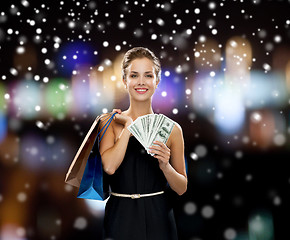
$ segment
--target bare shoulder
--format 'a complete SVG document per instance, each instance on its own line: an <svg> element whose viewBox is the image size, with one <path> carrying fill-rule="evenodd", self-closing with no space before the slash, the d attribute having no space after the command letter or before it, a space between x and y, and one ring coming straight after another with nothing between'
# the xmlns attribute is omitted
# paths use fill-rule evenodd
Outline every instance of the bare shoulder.
<svg viewBox="0 0 290 240"><path fill-rule="evenodd" d="M100 136L102 136L102 140L100 141L100 145L99 150L100 148L100 153L102 156L102 153L113 146L114 144L115 135L114 130L114 120L108 125L110 126L106 125L111 115L109 114L103 114L100 116L100 120L99 131L101 131Z"/></svg>
<svg viewBox="0 0 290 240"><path fill-rule="evenodd" d="M181 127L178 123L174 121L174 123L175 123L169 138L168 141L168 147L170 148L172 145L173 144L177 141L177 142L182 141L183 143L183 132Z"/></svg>
<svg viewBox="0 0 290 240"><path fill-rule="evenodd" d="M106 124L108 120L109 120L112 115L108 113L102 113L104 114L100 114L96 119L96 120L99 119L100 119L100 127L104 127L105 125L107 126ZM108 128L111 126L112 127L114 120L112 120L112 121Z"/></svg>
<svg viewBox="0 0 290 240"><path fill-rule="evenodd" d="M113 139L114 139L114 143L116 143L116 142L120 136L121 133L124 128L124 126L122 124L115 121L114 118L113 119L108 128L107 131L109 130L110 133L109 134L113 133L114 134ZM105 114L104 114L102 118L102 123L100 125L100 129L102 129L108 120L110 116L111 115Z"/></svg>
<svg viewBox="0 0 290 240"><path fill-rule="evenodd" d="M172 131L172 135L175 137L180 138L182 135L182 127L176 122L174 122L175 124Z"/></svg>

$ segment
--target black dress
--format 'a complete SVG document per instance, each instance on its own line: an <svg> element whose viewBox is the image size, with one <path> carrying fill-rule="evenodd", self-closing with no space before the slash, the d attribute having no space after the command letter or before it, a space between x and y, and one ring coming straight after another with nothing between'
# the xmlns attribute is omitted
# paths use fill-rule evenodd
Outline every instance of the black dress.
<svg viewBox="0 0 290 240"><path fill-rule="evenodd" d="M134 136L130 136L124 160L114 174L107 177L112 191L117 193L132 194L137 193L141 194L158 192L164 190L165 193L155 196L143 197L136 199L115 196L111 195L105 207L104 226L104 240L123 240L178 240L174 216L169 199L169 188L165 177L159 166L158 159L148 154L142 145Z"/></svg>

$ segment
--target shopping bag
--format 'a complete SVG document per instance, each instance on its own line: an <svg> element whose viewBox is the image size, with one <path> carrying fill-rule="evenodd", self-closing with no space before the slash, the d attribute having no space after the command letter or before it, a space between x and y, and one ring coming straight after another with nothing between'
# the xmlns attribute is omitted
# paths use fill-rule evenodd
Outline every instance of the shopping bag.
<svg viewBox="0 0 290 240"><path fill-rule="evenodd" d="M66 175L65 181L66 183L76 187L80 187L81 180L85 169L85 166L91 150L95 141L96 137L98 134L99 121L101 121L102 115L98 115L95 120L91 126L80 147L79 148L70 166ZM103 118L107 118L106 114ZM111 117L110 113L109 115L108 113L109 117Z"/></svg>
<svg viewBox="0 0 290 240"><path fill-rule="evenodd" d="M99 115L95 120L89 130L81 145L76 154L72 162L66 175L65 181L66 183L76 187L80 187L84 172L86 167L87 161L89 158L91 151L92 150L97 138L103 129L102 128L99 132L99 127L100 121L107 121L104 127L103 128L110 123L116 113L112 114L113 113L109 113L107 114ZM101 138L99 138L98 142L99 144L99 142ZM97 148L100 145L96 145Z"/></svg>
<svg viewBox="0 0 290 240"><path fill-rule="evenodd" d="M91 152L87 161L84 173L81 182L79 190L77 197L80 198L100 200L105 200L109 195L109 189L108 182L104 181L103 174L102 161L101 156L99 150L99 144L102 138L110 124L113 118L116 113L114 113L100 131L97 136L94 143L93 148ZM100 134L104 127L105 129L103 133L100 138Z"/></svg>

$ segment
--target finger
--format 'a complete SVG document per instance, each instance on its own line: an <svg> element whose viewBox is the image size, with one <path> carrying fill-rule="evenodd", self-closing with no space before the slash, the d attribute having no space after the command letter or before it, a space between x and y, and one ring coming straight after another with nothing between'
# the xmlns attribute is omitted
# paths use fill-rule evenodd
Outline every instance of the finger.
<svg viewBox="0 0 290 240"><path fill-rule="evenodd" d="M148 148L157 150L165 154L170 154L170 149L168 148L164 145L152 145Z"/></svg>
<svg viewBox="0 0 290 240"><path fill-rule="evenodd" d="M150 152L161 155L161 154L165 154L164 148L163 150L160 146L153 146L148 149L152 150Z"/></svg>
<svg viewBox="0 0 290 240"><path fill-rule="evenodd" d="M154 144L158 144L160 146L164 147L166 149L170 150L167 146L167 145L160 141L153 141Z"/></svg>
<svg viewBox="0 0 290 240"><path fill-rule="evenodd" d="M161 155L164 154L164 153L157 149L149 149L149 153L152 154L152 153L156 155L153 156L157 155Z"/></svg>
<svg viewBox="0 0 290 240"><path fill-rule="evenodd" d="M116 111L118 114L121 114L121 110L119 109L113 109L112 112L113 115ZM115 120L116 118L116 114L113 119Z"/></svg>
<svg viewBox="0 0 290 240"><path fill-rule="evenodd" d="M161 148L165 147L160 143L162 142L156 141L154 141L151 146L152 147Z"/></svg>
<svg viewBox="0 0 290 240"><path fill-rule="evenodd" d="M120 109L113 109L113 111L111 112L115 113L113 112L118 112L120 115L121 111Z"/></svg>
<svg viewBox="0 0 290 240"><path fill-rule="evenodd" d="M158 158L156 159L160 160L159 157L160 159L159 155L156 155L156 154L152 157Z"/></svg>
<svg viewBox="0 0 290 240"><path fill-rule="evenodd" d="M156 155L152 155L155 157L162 160L162 161L167 162L169 161L170 156L171 155L167 152L168 153L164 152L157 150L156 150L152 149L154 150L149 150L149 153L153 153Z"/></svg>
<svg viewBox="0 0 290 240"><path fill-rule="evenodd" d="M169 158L170 158L170 154L171 153L160 150L153 150L152 153L154 153L159 156L162 156L164 159Z"/></svg>

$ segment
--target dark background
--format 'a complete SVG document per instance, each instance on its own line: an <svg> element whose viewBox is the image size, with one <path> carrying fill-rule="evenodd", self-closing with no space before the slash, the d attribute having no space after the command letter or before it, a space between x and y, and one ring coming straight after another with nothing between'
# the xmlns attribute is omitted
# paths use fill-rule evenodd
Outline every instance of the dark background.
<svg viewBox="0 0 290 240"><path fill-rule="evenodd" d="M144 46L154 51L161 61L163 71L162 84L153 101L154 111L163 113L180 124L183 130L189 182L187 192L179 197L173 192L172 197L180 239L200 240L219 239L252 240L289 239L289 194L290 180L289 167L290 97L290 1L183 1L179 0L163 1L56 1L29 1L1 1L0 6L0 191L0 239L8 240L13 239L101 239L103 210L95 201L89 205L85 200L76 198L77 190L64 183L65 174L93 119L105 109L110 112L113 108L128 109L129 103L128 95L117 88L117 81L109 84L105 73L94 79L97 89L87 85L84 89L78 83L89 78L87 73L105 65L105 72L110 71L110 66L106 66L106 59L114 63L125 51L135 46ZM232 37L241 37L250 43L252 51L251 72L258 72L266 84L274 84L281 80L285 94L278 97L279 101L273 100L270 95L264 98L266 104L246 108L243 122L239 129L228 133L221 131L213 117L213 111L207 109L205 114L197 107L194 95L197 88L195 84L203 75L215 71L216 75L226 75L226 49ZM224 59L212 67L199 64L195 57L196 48L201 42L201 35L216 43ZM60 82L74 93L70 102L66 102L65 95L58 96ZM92 103L87 91L96 89L104 94L104 98ZM263 114L260 126L253 123L252 119L255 112ZM169 93L166 99L159 97L163 88ZM24 46L25 53L19 53L19 46ZM164 77L164 71L170 71L170 77ZM38 100L41 111L34 108ZM104 85L115 91L105 91ZM265 63L271 66L270 71L265 68ZM263 83L256 93L263 91ZM277 143L277 135L284 140ZM185 93L185 89L192 89L190 94ZM217 29L217 34L212 34L212 29ZM191 35L185 32L191 28ZM49 64L44 63L46 59L50 60ZM275 78L275 74L279 74L280 78Z"/></svg>

